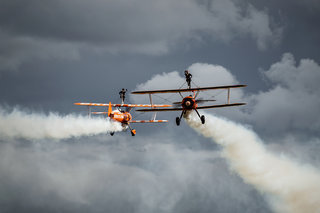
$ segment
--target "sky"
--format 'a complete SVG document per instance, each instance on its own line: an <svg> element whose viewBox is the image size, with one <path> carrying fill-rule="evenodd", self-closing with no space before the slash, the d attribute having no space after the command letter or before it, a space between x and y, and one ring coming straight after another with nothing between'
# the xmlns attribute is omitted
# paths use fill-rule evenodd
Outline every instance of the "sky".
<svg viewBox="0 0 320 213"><path fill-rule="evenodd" d="M223 153L224 147L199 134L183 120L178 128L174 123L178 112L158 113L157 118L170 120L168 124L135 125L138 134L133 138L128 132L118 132L112 137L103 131L110 125L84 120L87 108L73 105L74 102L120 103L118 92L123 88L128 89L126 102L148 103L147 96L129 95L131 91L143 89L175 89L184 84L183 72L187 69L191 71L196 86L217 86L227 84L247 84L247 88L231 90L231 101L247 102L246 106L224 109L209 109L200 112L230 120L244 126L259 137L267 150L274 155L286 158L300 166L319 170L320 166L320 117L320 49L320 3L316 0L301 1L297 0L270 1L254 0L165 0L161 1L139 0L80 0L66 1L58 0L38 1L0 0L0 206L1 212L200 212L280 212L273 204L276 197L258 188L237 171ZM220 103L225 102L226 94L214 91L201 93L201 98L214 98ZM153 99L160 104L179 101L179 96L164 95ZM149 119L152 114L133 112L135 119Z"/></svg>

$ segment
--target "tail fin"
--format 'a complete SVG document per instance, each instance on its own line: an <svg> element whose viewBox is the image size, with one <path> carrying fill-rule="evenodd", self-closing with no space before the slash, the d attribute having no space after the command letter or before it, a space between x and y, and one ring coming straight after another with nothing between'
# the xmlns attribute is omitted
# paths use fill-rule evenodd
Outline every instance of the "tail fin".
<svg viewBox="0 0 320 213"><path fill-rule="evenodd" d="M111 101L110 103L109 101L108 114L108 116L109 118L112 111Z"/></svg>

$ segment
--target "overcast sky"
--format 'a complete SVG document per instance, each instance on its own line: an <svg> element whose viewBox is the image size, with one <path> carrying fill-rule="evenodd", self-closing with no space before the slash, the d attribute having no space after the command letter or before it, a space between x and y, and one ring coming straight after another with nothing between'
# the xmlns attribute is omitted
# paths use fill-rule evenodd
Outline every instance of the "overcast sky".
<svg viewBox="0 0 320 213"><path fill-rule="evenodd" d="M85 107L74 106L73 102L120 102L118 92L122 87L129 90L178 88L184 83L183 70L190 69L195 83L200 86L214 86L237 83L248 84L247 88L232 92L232 100L246 102L247 106L230 109L206 110L206 113L214 113L246 125L257 133L272 152L288 156L300 163L320 168L320 133L320 64L320 4L318 0L286 0L280 1L242 0L164 0L160 1L140 0L57 0L37 1L0 0L0 109L10 112L13 108L34 113L85 114ZM133 139L128 132L116 133L113 138L107 134L61 140L0 139L0 208L5 212L273 212L268 203L268 197L243 181L238 175L230 171L228 164L220 155L220 147L199 135L182 121L180 128L175 126L176 112L158 114L158 118L169 119L169 124L136 125L137 135ZM202 93L203 98L214 98L223 101L224 95L215 93ZM167 100L154 98L157 102L166 103L179 100L178 96L162 96ZM146 98L128 95L127 102L147 102ZM151 115L134 113L138 119L149 119Z"/></svg>

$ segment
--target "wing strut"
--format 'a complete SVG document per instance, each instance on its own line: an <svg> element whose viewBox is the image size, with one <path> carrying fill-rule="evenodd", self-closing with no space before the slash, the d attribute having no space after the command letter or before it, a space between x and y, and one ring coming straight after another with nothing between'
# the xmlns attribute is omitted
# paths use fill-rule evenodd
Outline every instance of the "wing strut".
<svg viewBox="0 0 320 213"><path fill-rule="evenodd" d="M228 88L228 94L227 99L227 103L230 104L230 88Z"/></svg>
<svg viewBox="0 0 320 213"><path fill-rule="evenodd" d="M149 94L150 104L151 104L151 108L155 108L152 102L152 94ZM156 118L157 111L156 113L155 111L152 117L152 120L155 120Z"/></svg>
<svg viewBox="0 0 320 213"><path fill-rule="evenodd" d="M181 92L178 92L182 99L185 97L183 96L182 96Z"/></svg>
<svg viewBox="0 0 320 213"><path fill-rule="evenodd" d="M88 118L91 118L91 108L92 107L88 106Z"/></svg>

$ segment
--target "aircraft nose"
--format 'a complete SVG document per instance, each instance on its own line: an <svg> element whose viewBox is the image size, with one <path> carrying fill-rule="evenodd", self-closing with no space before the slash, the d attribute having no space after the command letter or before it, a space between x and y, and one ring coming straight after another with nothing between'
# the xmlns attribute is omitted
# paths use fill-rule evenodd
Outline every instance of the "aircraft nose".
<svg viewBox="0 0 320 213"><path fill-rule="evenodd" d="M192 105L191 104L191 102L190 101L186 101L185 105L188 106Z"/></svg>

